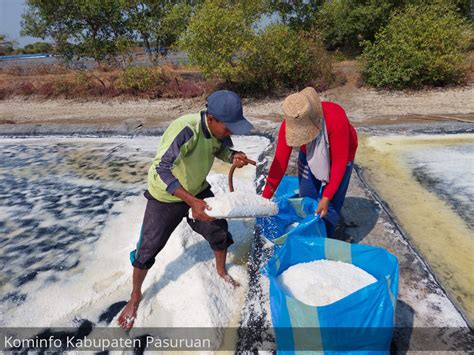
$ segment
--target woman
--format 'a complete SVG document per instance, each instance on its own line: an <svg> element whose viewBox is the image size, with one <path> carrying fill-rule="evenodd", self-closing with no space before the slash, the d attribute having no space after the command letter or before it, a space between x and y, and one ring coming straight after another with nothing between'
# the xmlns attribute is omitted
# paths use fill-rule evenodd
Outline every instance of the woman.
<svg viewBox="0 0 474 355"><path fill-rule="evenodd" d="M284 120L280 127L275 156L269 171L269 175L262 196L269 199L272 197L285 173L293 147L299 147L298 168L298 173L300 192L300 197L307 197L318 198L322 194L316 213L324 220L328 236L332 236L340 217L343 204L349 183L358 142L356 132L350 123L343 108L332 102L321 102L314 88L308 87L303 90L286 98L283 104Z"/></svg>

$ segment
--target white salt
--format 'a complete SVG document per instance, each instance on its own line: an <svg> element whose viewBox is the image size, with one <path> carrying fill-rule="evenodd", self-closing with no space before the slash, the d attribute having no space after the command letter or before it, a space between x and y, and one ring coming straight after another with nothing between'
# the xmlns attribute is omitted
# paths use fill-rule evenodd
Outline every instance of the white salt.
<svg viewBox="0 0 474 355"><path fill-rule="evenodd" d="M278 281L286 292L291 296L306 304L313 306L324 306L335 302L377 281L372 275L354 265L339 261L321 260L310 262L297 264L290 267L279 276Z"/></svg>
<svg viewBox="0 0 474 355"><path fill-rule="evenodd" d="M205 200L211 209L206 211L206 214L212 217L223 218L240 218L266 216L274 215L278 213L278 208L277 204L256 194L241 191L239 192L227 192Z"/></svg>

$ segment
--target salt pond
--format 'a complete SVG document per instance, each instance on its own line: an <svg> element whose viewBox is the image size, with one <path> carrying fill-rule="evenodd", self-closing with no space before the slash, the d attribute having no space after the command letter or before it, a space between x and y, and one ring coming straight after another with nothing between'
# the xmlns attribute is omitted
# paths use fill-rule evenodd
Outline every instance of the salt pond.
<svg viewBox="0 0 474 355"><path fill-rule="evenodd" d="M474 197L473 162L474 164L474 134L458 134L456 135L437 135L372 137L361 140L361 146L358 156L358 161L365 169L365 174L369 182L378 192L393 212L412 242L432 268L453 299L465 312L472 322L474 318L474 262L472 255L474 250L472 202Z"/></svg>
<svg viewBox="0 0 474 355"><path fill-rule="evenodd" d="M0 161L0 261L1 272L0 327L23 326L49 327L54 326L76 326L80 320L86 319L97 325L115 325L113 319L129 295L131 288L131 268L128 255L137 242L146 200L141 194L146 188L147 169L155 154L159 137L119 138L70 138L48 137L25 139L0 139L2 154ZM236 291L215 277L213 253L203 238L192 231L186 223L182 223L173 234L145 281L143 299L135 326L171 327L188 326L237 326L246 290L247 276L246 263L252 236L253 220L232 220L228 225L236 243L231 247L228 261L229 273L244 285ZM251 159L256 160L269 143L268 139L260 137L234 137L235 148L245 151ZM208 180L216 194L227 191L227 171L230 166L216 161ZM236 170L234 184L237 191L255 192L255 166Z"/></svg>

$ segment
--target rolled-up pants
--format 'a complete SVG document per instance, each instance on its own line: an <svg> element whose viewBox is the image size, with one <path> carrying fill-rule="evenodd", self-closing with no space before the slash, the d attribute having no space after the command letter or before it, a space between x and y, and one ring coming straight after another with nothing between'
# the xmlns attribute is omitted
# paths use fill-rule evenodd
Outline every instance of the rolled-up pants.
<svg viewBox="0 0 474 355"><path fill-rule="evenodd" d="M163 249L172 233L183 219L186 217L188 223L193 230L202 235L209 243L212 250L226 250L233 242L232 236L228 231L228 226L227 221L223 219L219 219L212 221L201 221L188 218L189 207L186 203L182 202L165 203L154 199L147 190L144 194L148 201L146 208L137 248L130 253L130 260L133 266L142 269L150 269L154 263L156 255ZM202 199L214 196L209 187L195 197Z"/></svg>

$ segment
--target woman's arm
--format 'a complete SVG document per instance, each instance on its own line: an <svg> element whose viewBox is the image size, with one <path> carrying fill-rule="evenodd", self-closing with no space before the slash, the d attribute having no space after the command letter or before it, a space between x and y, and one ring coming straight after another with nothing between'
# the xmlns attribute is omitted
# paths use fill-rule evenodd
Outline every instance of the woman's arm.
<svg viewBox="0 0 474 355"><path fill-rule="evenodd" d="M346 169L349 157L349 123L345 111L339 106L334 103L326 116L326 124L330 147L330 156L331 162L329 180L323 191L323 197L325 197L329 200L331 200L337 191L342 180ZM327 116L332 115L332 117Z"/></svg>
<svg viewBox="0 0 474 355"><path fill-rule="evenodd" d="M266 184L262 194L263 197L268 199L272 198L272 197L279 185L285 173L288 166L289 159L292 151L292 147L288 146L286 142L286 124L284 120L280 127L274 159L269 170Z"/></svg>

